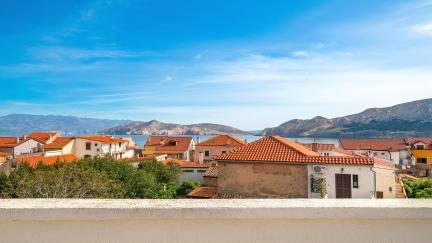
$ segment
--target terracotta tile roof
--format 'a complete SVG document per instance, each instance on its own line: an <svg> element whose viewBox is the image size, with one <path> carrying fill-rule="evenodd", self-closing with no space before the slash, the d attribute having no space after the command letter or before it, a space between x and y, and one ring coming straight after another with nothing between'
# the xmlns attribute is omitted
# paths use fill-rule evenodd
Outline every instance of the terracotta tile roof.
<svg viewBox="0 0 432 243"><path fill-rule="evenodd" d="M192 137L172 136L150 136L149 139L144 146L144 148L149 147L154 147L155 151L161 153L161 152L170 153L182 153L187 152L192 141Z"/></svg>
<svg viewBox="0 0 432 243"><path fill-rule="evenodd" d="M72 162L77 161L80 159L79 158L73 155L49 156L51 157L39 156L40 155L36 156L20 156L16 159L22 163L24 163L28 164L32 167L36 166L39 162L42 162L42 164L47 165L51 165L56 163L57 162Z"/></svg>
<svg viewBox="0 0 432 243"><path fill-rule="evenodd" d="M213 187L198 187L188 194L187 197L192 198L210 198L214 197L217 193L217 188Z"/></svg>
<svg viewBox="0 0 432 243"><path fill-rule="evenodd" d="M65 147L67 145L75 139L68 137L57 137L52 143L44 145L43 148L47 150L57 149L61 149Z"/></svg>
<svg viewBox="0 0 432 243"><path fill-rule="evenodd" d="M204 175L204 177L212 177L217 178L218 176L218 167L216 166L211 166Z"/></svg>
<svg viewBox="0 0 432 243"><path fill-rule="evenodd" d="M34 132L30 133L27 137L43 143L47 143L51 138L59 134L58 133L58 132L53 131L49 131L47 132Z"/></svg>
<svg viewBox="0 0 432 243"><path fill-rule="evenodd" d="M413 144L421 142L426 144L427 146L424 148L428 149L432 149L432 138L428 137L419 137L421 138L410 137L405 139L405 142L409 144Z"/></svg>
<svg viewBox="0 0 432 243"><path fill-rule="evenodd" d="M80 136L79 138L85 139L88 140L95 141L103 143L110 143L125 142L129 142L129 141L119 138L108 136Z"/></svg>
<svg viewBox="0 0 432 243"><path fill-rule="evenodd" d="M365 157L343 156L322 156L308 149L302 145L278 136L268 136L238 148L218 158L219 161L236 161L259 162L300 163L343 164L366 165L373 165L373 160Z"/></svg>
<svg viewBox="0 0 432 243"><path fill-rule="evenodd" d="M28 138L26 139L22 137L0 137L0 147L5 148L13 148L31 139Z"/></svg>
<svg viewBox="0 0 432 243"><path fill-rule="evenodd" d="M230 135L218 135L202 142L199 143L195 146L241 146L246 144L246 142L242 140L237 138Z"/></svg>
<svg viewBox="0 0 432 243"><path fill-rule="evenodd" d="M161 162L166 165L170 163L178 164L181 168L209 168L209 165L207 164L202 164L195 162L191 162L183 160L177 159L169 158Z"/></svg>
<svg viewBox="0 0 432 243"><path fill-rule="evenodd" d="M391 162L386 160L374 157L371 159L373 159L375 166L381 167L385 167L391 169L397 170L396 166Z"/></svg>
<svg viewBox="0 0 432 243"><path fill-rule="evenodd" d="M340 142L343 149L348 150L363 150L384 151L396 151L407 150L407 146L404 140L402 139L340 139Z"/></svg>

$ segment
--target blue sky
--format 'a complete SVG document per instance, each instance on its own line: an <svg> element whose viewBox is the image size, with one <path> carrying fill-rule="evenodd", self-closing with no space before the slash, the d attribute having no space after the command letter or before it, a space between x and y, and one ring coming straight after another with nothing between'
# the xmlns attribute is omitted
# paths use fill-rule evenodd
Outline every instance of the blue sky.
<svg viewBox="0 0 432 243"><path fill-rule="evenodd" d="M152 0L132 1L101 0L93 1L33 1L1 0L0 7L0 80L2 89L0 97L0 115L15 113L74 115L87 117L144 120L156 119L167 122L186 123L210 122L227 124L244 129L259 129L277 125L293 118L311 118L317 115L332 117L358 112L370 107L382 107L432 96L432 1L399 1L395 0L369 1L277 1L267 0L207 1L203 0L177 1Z"/></svg>

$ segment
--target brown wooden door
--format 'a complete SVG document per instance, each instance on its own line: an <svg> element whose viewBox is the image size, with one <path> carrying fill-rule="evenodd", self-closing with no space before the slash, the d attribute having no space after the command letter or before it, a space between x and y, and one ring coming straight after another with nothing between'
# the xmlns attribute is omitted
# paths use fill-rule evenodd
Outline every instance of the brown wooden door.
<svg viewBox="0 0 432 243"><path fill-rule="evenodd" d="M351 174L336 174L336 198L350 198L352 197L351 192Z"/></svg>

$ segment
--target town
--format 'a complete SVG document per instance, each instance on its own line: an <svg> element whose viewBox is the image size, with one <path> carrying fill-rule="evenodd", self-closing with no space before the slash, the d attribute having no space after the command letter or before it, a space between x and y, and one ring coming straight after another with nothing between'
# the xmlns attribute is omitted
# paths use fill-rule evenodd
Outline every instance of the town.
<svg viewBox="0 0 432 243"><path fill-rule="evenodd" d="M339 146L315 142L304 144L279 136L265 136L249 143L232 135L225 134L215 135L206 140L202 141L191 136L149 136L143 147L139 147L130 137L119 137L100 135L66 136L54 131L41 131L18 137L0 137L0 168L5 174L9 174L24 164L30 167L54 165L58 163L73 163L80 160L99 158L110 158L118 162L136 167L143 161L156 161L164 165L174 164L180 167L181 171L177 178L177 185L191 184L195 185L186 193L187 198L215 199L244 198L357 198L361 199L376 198L408 198L404 182L413 181L431 176L432 152L432 138L376 139L339 139Z"/></svg>

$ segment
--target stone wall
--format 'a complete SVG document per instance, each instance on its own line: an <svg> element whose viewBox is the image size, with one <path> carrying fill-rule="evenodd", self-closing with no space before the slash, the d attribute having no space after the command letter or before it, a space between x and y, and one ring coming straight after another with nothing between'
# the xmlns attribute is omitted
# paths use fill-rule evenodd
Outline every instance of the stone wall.
<svg viewBox="0 0 432 243"><path fill-rule="evenodd" d="M272 163L264 163L226 162L219 162L218 171L218 193L235 193L252 196L256 196L260 195L293 198L308 198L308 171L306 165L292 165Z"/></svg>

